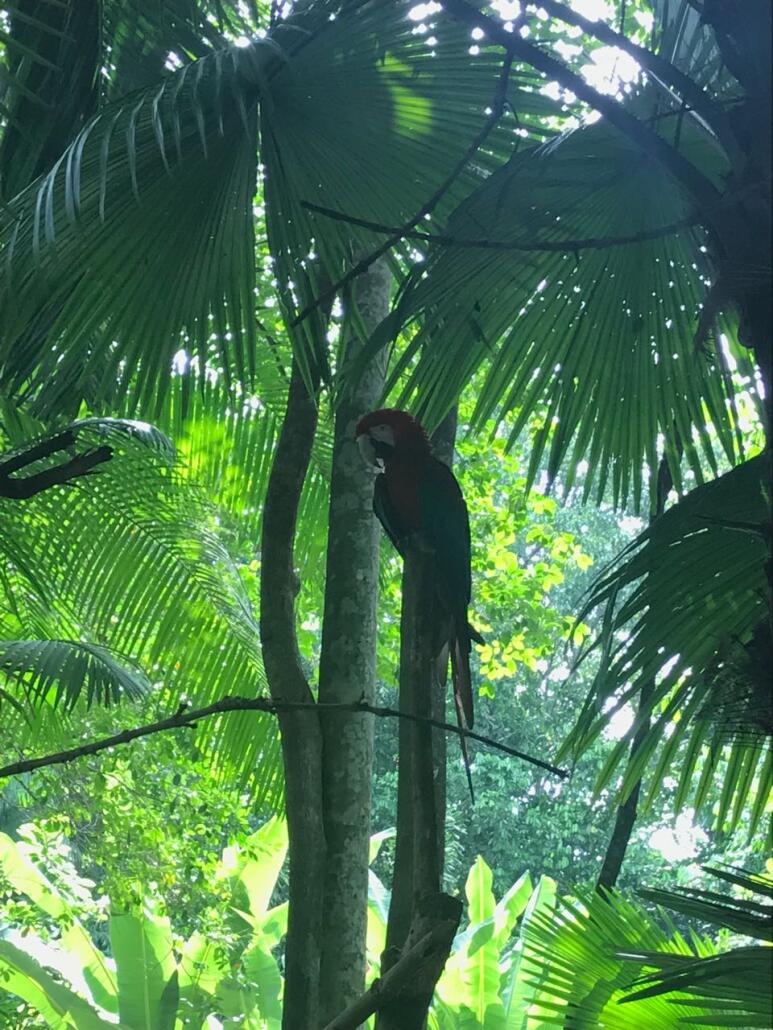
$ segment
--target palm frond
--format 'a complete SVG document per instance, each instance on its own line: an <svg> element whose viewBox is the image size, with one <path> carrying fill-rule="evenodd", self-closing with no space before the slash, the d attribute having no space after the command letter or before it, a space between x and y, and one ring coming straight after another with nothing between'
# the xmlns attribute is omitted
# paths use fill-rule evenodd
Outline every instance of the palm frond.
<svg viewBox="0 0 773 1030"><path fill-rule="evenodd" d="M150 691L151 686L147 676L126 657L114 655L109 649L86 642L67 640L0 640L0 674L9 682L12 690L20 688L33 705L46 699L55 707L60 704L72 708L85 692L87 706L94 702L104 705L119 702L122 698L139 699Z"/></svg>
<svg viewBox="0 0 773 1030"><path fill-rule="evenodd" d="M0 575L3 637L78 642L104 662L109 653L143 670L161 704L206 703L229 693L260 694L264 685L257 626L239 572L221 542L212 505L171 460L168 450L149 448L137 435L147 438L150 431L140 426L135 434L126 433L126 423L90 419L78 424L78 447L108 440L114 455L97 473L45 491L24 502L24 518L19 518L19 501L0 500ZM261 790L275 792L280 789L279 759L274 720L258 716L248 721L225 718L202 729L202 741L219 742L219 757L232 768L254 771ZM62 657L62 649L42 654L38 669L39 697L54 671L54 657ZM66 694L70 708L78 698L75 657L71 647ZM79 689L89 691L90 679L84 679ZM50 703L56 700L56 693L44 699Z"/></svg>
<svg viewBox="0 0 773 1030"><path fill-rule="evenodd" d="M764 941L773 941L773 905L759 902L747 897L693 888L681 888L677 891L647 889L639 892L642 897L657 904L714 926L727 928L738 934ZM773 878L762 874L749 874L742 870L725 870L706 867L706 871L748 891L761 894L768 899L773 899Z"/></svg>
<svg viewBox="0 0 773 1030"><path fill-rule="evenodd" d="M727 953L693 959L655 952L626 953L624 957L654 967L654 971L641 976L634 985L637 989L623 1000L626 1004L679 991L689 991L692 996L690 1004L695 1014L683 1020L685 1026L700 1023L719 1026L769 1027L773 1016L773 969L769 947L748 945L735 948ZM646 899L715 926L728 928L739 934L767 941L773 937L773 906L761 904L750 899L706 891L683 888L679 891L647 890L640 892ZM715 875L751 890L759 891L769 898L773 896L773 881L770 877L746 874L741 870L728 871L709 869Z"/></svg>
<svg viewBox="0 0 773 1030"><path fill-rule="evenodd" d="M697 488L650 525L597 580L579 619L597 605L607 605L607 655L577 724L562 749L578 754L586 749L616 709L639 693L644 683L655 683L651 698L636 724L614 749L598 778L598 787L611 781L641 720L654 716L653 725L626 771L621 789L625 796L653 761L647 804L652 800L670 769L679 764L676 807L683 805L693 791L692 804L697 808L706 803L711 785L721 776L721 795L715 816L718 824L736 825L747 799L753 798L752 830L758 824L773 781L770 728L765 709L749 703L760 694L741 681L735 717L745 712L745 722L728 723L726 708L712 705L713 688L730 645L744 651L769 617L768 584L765 577L766 535L769 531L768 456L765 452L712 482ZM765 677L766 671L750 669L749 676Z"/></svg>
<svg viewBox="0 0 773 1030"><path fill-rule="evenodd" d="M628 952L637 956L654 953L690 959L716 951L709 941L696 938L689 945L664 915L656 921L641 908L613 891L603 895L583 892L577 899L561 898L554 912L540 913L533 917L525 931L524 964L531 969L537 991L528 1015L542 1025L571 1026L589 1030L600 1025L615 1030L631 1030L645 1026L654 1030L671 1030L692 1015L690 991L677 991L667 998L655 995L625 1006L618 1004L626 998L632 983L640 972L652 967L644 957L634 962L627 958Z"/></svg>
<svg viewBox="0 0 773 1030"><path fill-rule="evenodd" d="M9 389L35 393L54 373L60 392L56 409L65 411L67 397L108 396L129 391L151 403L168 386L174 352L185 343L198 355L203 371L212 356L226 375L234 363L245 381L253 364L255 330L252 294L254 271L252 199L256 185L255 91L244 78L247 64L262 58L245 49L230 48L190 64L158 86L104 110L90 122L44 176L12 201L13 214L3 213L0 229L6 272L0 299L0 321L7 333L0 357Z"/></svg>
<svg viewBox="0 0 773 1030"><path fill-rule="evenodd" d="M707 284L706 243L693 223L697 214L669 176L606 123L599 120L540 147L517 153L476 191L449 220L442 245L433 246L425 271L409 280L395 315L378 331L372 346L383 345L400 327L417 320L420 324L392 373L391 386L405 382L401 400L416 407L432 425L443 415L470 376L482 365L487 370L473 420L478 427L493 415L510 416L510 443L536 421L529 477L532 481L545 460L551 478L561 471L568 490L582 461L588 462L584 492L639 508L647 485L653 491L661 435L676 484L680 485L679 440L695 477L702 482L704 461L717 470L711 426L725 455L734 462L742 444L727 408L732 394L721 350L697 350L693 343ZM727 169L724 154L709 135L672 117L658 123L663 136L678 141L683 154L716 179ZM653 112L649 94L628 102L640 116Z"/></svg>
<svg viewBox="0 0 773 1030"><path fill-rule="evenodd" d="M106 50L105 99L115 100L128 93L155 85L174 68L223 49L237 37L250 38L261 24L256 2L245 5L227 0L166 0L161 4L149 4L141 0L103 0L102 38Z"/></svg>
<svg viewBox="0 0 773 1030"><path fill-rule="evenodd" d="M0 32L5 48L5 61L0 61L0 82L5 87L0 94L0 112L6 123L0 137L0 198L8 202L50 167L96 108L101 57L99 41L99 3L95 0L69 0L61 5L42 2L4 4L10 22L9 33Z"/></svg>
<svg viewBox="0 0 773 1030"><path fill-rule="evenodd" d="M502 84L502 57L490 49L471 55L467 31L442 14L420 27L408 15L414 5L407 0L394 3L350 4L337 18L333 29L313 37L303 49L303 62L289 62L277 77L271 104L262 107L268 239L276 257L280 296L291 319L306 311L326 288L340 279L400 227L408 224L431 198L436 198L435 216L444 217L475 182L499 162L517 138L516 130L545 132L536 125L538 116L556 107L536 90L538 79L528 70L511 73L505 90L507 113L455 177L454 172L485 124ZM314 350L314 318L308 315L295 330L308 351L308 362L323 360ZM358 224L359 220L387 227L381 233ZM329 209L341 219L331 218L316 208Z"/></svg>
<svg viewBox="0 0 773 1030"><path fill-rule="evenodd" d="M654 0L652 7L654 17L654 30L659 53L709 92L722 99L730 99L738 90L738 83L725 68L714 34L702 18L698 9L687 0Z"/></svg>

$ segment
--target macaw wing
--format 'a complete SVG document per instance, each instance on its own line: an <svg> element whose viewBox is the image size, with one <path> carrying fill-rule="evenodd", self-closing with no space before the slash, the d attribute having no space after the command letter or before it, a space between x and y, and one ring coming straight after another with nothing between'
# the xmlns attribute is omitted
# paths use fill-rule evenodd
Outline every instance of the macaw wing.
<svg viewBox="0 0 773 1030"><path fill-rule="evenodd" d="M455 702L460 725L471 729L474 721L473 699L470 671L471 636L479 637L467 622L467 611L471 594L471 548L469 522L466 504L460 488L450 469L442 463L434 459L427 467L420 486L420 505L422 524L434 546L436 557L436 588L439 601L450 617L451 638L449 642Z"/></svg>
<svg viewBox="0 0 773 1030"><path fill-rule="evenodd" d="M399 553L404 556L402 544L403 530L388 491L385 475L381 474L376 476L373 499L373 510L387 535Z"/></svg>
<svg viewBox="0 0 773 1030"><path fill-rule="evenodd" d="M434 547L437 558L438 587L441 600L455 619L465 619L471 596L471 576L470 572L471 550L469 522L466 504L458 483L451 470L439 460L432 459L421 478L419 500L422 524Z"/></svg>

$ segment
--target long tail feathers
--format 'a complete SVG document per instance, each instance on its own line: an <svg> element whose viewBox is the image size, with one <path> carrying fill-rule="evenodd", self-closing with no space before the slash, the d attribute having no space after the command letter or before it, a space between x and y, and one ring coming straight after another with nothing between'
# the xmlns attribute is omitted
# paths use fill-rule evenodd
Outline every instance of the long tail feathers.
<svg viewBox="0 0 773 1030"><path fill-rule="evenodd" d="M475 795L471 773L470 763L466 738L463 734L459 736L468 785L471 797L472 804L475 805ZM454 697L458 724L461 730L466 729L464 715L458 696L455 693Z"/></svg>
<svg viewBox="0 0 773 1030"><path fill-rule="evenodd" d="M474 721L474 713L469 660L471 647L470 641L471 629L465 621L464 628L461 632L457 629L456 637L451 643L451 662L454 692L454 698L458 724L461 730L472 729ZM465 735L459 735L467 779L473 805L475 798Z"/></svg>

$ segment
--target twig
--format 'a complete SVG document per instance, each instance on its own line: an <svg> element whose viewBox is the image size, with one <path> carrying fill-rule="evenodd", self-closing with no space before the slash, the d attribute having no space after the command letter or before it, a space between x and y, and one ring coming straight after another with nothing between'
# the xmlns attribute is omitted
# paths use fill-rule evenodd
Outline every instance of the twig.
<svg viewBox="0 0 773 1030"><path fill-rule="evenodd" d="M304 308L291 324L295 327L319 307L331 302L336 295L352 281L367 270L370 266L411 231L419 221L432 212L482 145L500 118L504 109L512 61L512 56L508 53L505 58L493 101L491 107L491 113L461 158L437 190L417 212L401 227L393 231L386 241L359 261L341 278L324 291Z"/></svg>
<svg viewBox="0 0 773 1030"><path fill-rule="evenodd" d="M64 764L133 740L170 729L191 726L201 719L229 712L253 710L271 714L302 710L335 710L367 713L377 717L405 719L425 724L471 739L546 770L563 779L568 776L568 772L488 737L433 718L419 716L386 707L375 706L364 702L325 704L310 702L279 701L268 698L249 698L237 696L228 696L208 706L179 712L168 718L123 731L78 747L31 759L22 760L0 768L0 779L48 766Z"/></svg>
<svg viewBox="0 0 773 1030"><path fill-rule="evenodd" d="M109 460L114 452L110 446L103 446L91 451L76 455L70 460L32 475L20 478L12 478L11 474L29 466L40 460L74 445L76 436L70 429L40 442L0 463L0 496L16 500L27 499L54 486L88 474L97 465Z"/></svg>
<svg viewBox="0 0 773 1030"><path fill-rule="evenodd" d="M729 119L722 107L718 104L696 83L670 62L652 51L633 42L621 31L617 32L602 20L592 21L557 0L540 0L539 6L543 8L548 15L580 28L584 33L627 53L664 85L675 89L687 103L715 134L730 157L738 158L740 150Z"/></svg>
<svg viewBox="0 0 773 1030"><path fill-rule="evenodd" d="M436 234L415 230L403 233L404 238L417 239L442 246L510 251L537 252L574 252L586 249L606 249L610 247L628 245L664 237L694 226L699 223L698 215L671 224L623 237L604 237L550 241L499 241L487 239L466 239L443 234ZM303 200L302 206L320 215L380 233L393 234L400 232L397 228L353 216Z"/></svg>
<svg viewBox="0 0 773 1030"><path fill-rule="evenodd" d="M614 98L599 92L563 63L515 33L509 33L504 26L466 0L444 0L444 9L451 15L472 28L482 29L487 37L514 57L527 63L553 80L599 112L613 125L646 153L656 158L686 189L699 205L703 213L714 212L714 219L721 222L722 212L720 208L722 195L705 175L664 139L644 123L631 114Z"/></svg>

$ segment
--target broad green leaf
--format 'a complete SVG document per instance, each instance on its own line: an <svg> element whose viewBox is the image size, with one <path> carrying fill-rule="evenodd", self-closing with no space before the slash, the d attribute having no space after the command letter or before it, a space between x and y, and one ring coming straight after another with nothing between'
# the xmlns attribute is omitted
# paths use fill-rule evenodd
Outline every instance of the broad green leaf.
<svg viewBox="0 0 773 1030"><path fill-rule="evenodd" d="M58 893L38 865L27 856L24 843L15 843L7 834L0 834L0 869L5 880L17 891L28 898L43 912L54 919L62 921L61 949L79 963L96 1003L109 1011L117 1011L115 976L104 955L96 946L80 922L74 918L68 904Z"/></svg>
<svg viewBox="0 0 773 1030"><path fill-rule="evenodd" d="M104 1020L88 1002L74 993L33 958L6 940L0 940L0 974L4 974L1 989L10 991L37 1008L53 1030L64 1030L71 1027L75 1030L108 1030L116 1024Z"/></svg>
<svg viewBox="0 0 773 1030"><path fill-rule="evenodd" d="M157 1030L168 1025L170 999L172 994L169 987L176 970L171 930L168 918L157 914L146 901L141 910L136 913L115 911L110 917L109 926L111 947L116 963L120 1019L134 1030Z"/></svg>

